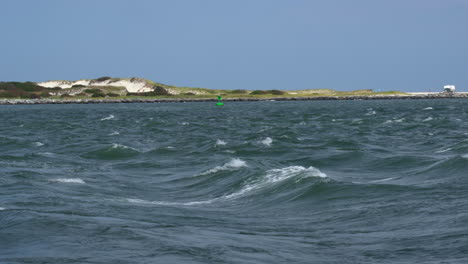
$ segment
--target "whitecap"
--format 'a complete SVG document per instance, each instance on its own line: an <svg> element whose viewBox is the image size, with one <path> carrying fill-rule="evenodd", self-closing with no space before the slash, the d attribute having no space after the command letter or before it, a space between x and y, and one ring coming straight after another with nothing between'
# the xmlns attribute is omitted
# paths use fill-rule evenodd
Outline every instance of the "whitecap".
<svg viewBox="0 0 468 264"><path fill-rule="evenodd" d="M184 125L189 125L189 122L182 122L179 124Z"/></svg>
<svg viewBox="0 0 468 264"><path fill-rule="evenodd" d="M226 150L223 152L234 154L232 153L237 153L235 151L231 150Z"/></svg>
<svg viewBox="0 0 468 264"><path fill-rule="evenodd" d="M223 146L227 144L226 142L220 139L217 139L215 146Z"/></svg>
<svg viewBox="0 0 468 264"><path fill-rule="evenodd" d="M265 139L260 142L261 143L267 146L271 146L272 142L273 142L272 138L268 137L265 138Z"/></svg>
<svg viewBox="0 0 468 264"><path fill-rule="evenodd" d="M433 107L427 107L422 110L433 110Z"/></svg>
<svg viewBox="0 0 468 264"><path fill-rule="evenodd" d="M117 149L129 149L139 152L137 149L127 146L121 144L113 143L112 147L110 148Z"/></svg>
<svg viewBox="0 0 468 264"><path fill-rule="evenodd" d="M82 179L78 178L59 178L55 179L52 179L51 181L63 183L70 183L81 184L85 184L85 183Z"/></svg>
<svg viewBox="0 0 468 264"><path fill-rule="evenodd" d="M128 198L127 201L132 203L145 204L157 205L166 206L187 206L205 204L209 204L217 200L219 200L219 198L217 198L209 200L200 201L184 202L177 202L157 201L149 201L140 199Z"/></svg>
<svg viewBox="0 0 468 264"><path fill-rule="evenodd" d="M198 175L204 175L219 172L217 171L234 170L244 167L247 167L247 163L246 162L242 160L237 158L233 158L228 162L221 166L218 166L214 168L204 172Z"/></svg>
<svg viewBox="0 0 468 264"><path fill-rule="evenodd" d="M368 183L377 183L389 181L395 179L394 177L389 177L391 178L387 178L378 180L371 181Z"/></svg>
<svg viewBox="0 0 468 264"><path fill-rule="evenodd" d="M44 145L44 143L40 142L34 142L34 144L33 142L34 146L39 147Z"/></svg>
<svg viewBox="0 0 468 264"><path fill-rule="evenodd" d="M5 210L6 210L6 208L0 207L0 211Z"/></svg>
<svg viewBox="0 0 468 264"><path fill-rule="evenodd" d="M101 119L101 121L114 119L114 114L113 116L112 114L108 116Z"/></svg>
<svg viewBox="0 0 468 264"><path fill-rule="evenodd" d="M175 149L175 147L169 146L167 146L166 149Z"/></svg>
<svg viewBox="0 0 468 264"><path fill-rule="evenodd" d="M468 159L468 154L465 154L461 156L462 158L467 159Z"/></svg>
<svg viewBox="0 0 468 264"><path fill-rule="evenodd" d="M298 124L301 125L306 125L306 122L304 121L302 121Z"/></svg>
<svg viewBox="0 0 468 264"><path fill-rule="evenodd" d="M265 176L260 179L255 180L248 183L240 190L236 192L222 196L207 200L184 202L151 201L139 199L127 198L126 201L133 203L167 206L187 206L209 204L218 201L235 199L255 190L263 188L291 178L298 177L297 181L304 178L311 177L327 178L327 175L314 167L307 168L300 166L291 166L285 168L268 170ZM244 162L238 159L232 163L238 163L239 165Z"/></svg>
<svg viewBox="0 0 468 264"><path fill-rule="evenodd" d="M401 118L399 119L387 120L382 124L390 124L395 122L396 123L400 123L406 120L404 119L406 118Z"/></svg>
<svg viewBox="0 0 468 264"><path fill-rule="evenodd" d="M42 156L55 156L55 154L50 152L38 152L40 153L36 153Z"/></svg>
<svg viewBox="0 0 468 264"><path fill-rule="evenodd" d="M113 133L107 134L110 136L117 135L121 134L119 132L115 131L111 132Z"/></svg>
<svg viewBox="0 0 468 264"><path fill-rule="evenodd" d="M448 148L446 149L435 151L435 153L442 153L452 150L452 148Z"/></svg>
<svg viewBox="0 0 468 264"><path fill-rule="evenodd" d="M254 190L260 189L282 181L292 178L297 177L296 182L303 178L312 177L327 178L327 175L316 168L312 166L308 168L301 166L291 166L280 169L276 169L268 170L265 176L257 180L251 182L245 185L242 189L237 192L224 196L225 199L230 199L238 197L243 195Z"/></svg>
<svg viewBox="0 0 468 264"><path fill-rule="evenodd" d="M425 122L433 120L433 118L431 117L429 117L423 120L423 122Z"/></svg>
<svg viewBox="0 0 468 264"><path fill-rule="evenodd" d="M375 115L377 114L376 111L372 110L373 111L370 111L365 114L366 116Z"/></svg>

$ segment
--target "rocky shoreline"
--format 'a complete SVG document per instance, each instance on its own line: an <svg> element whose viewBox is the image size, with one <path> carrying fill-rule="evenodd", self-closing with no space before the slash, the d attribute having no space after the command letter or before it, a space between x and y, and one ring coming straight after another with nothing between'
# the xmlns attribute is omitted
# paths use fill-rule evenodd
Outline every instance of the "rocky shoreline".
<svg viewBox="0 0 468 264"><path fill-rule="evenodd" d="M116 99L112 98L106 99L49 99L0 99L0 105L38 104L86 104L109 103L173 103L196 102L216 102L217 100L213 98L206 98L202 99L194 98L154 98ZM357 96L325 96L303 97L282 97L260 98L229 98L222 100L225 102L236 102L259 101L296 101L329 100L385 100L418 99L439 99L462 98L468 98L468 94L465 93L461 94L439 94L417 95L399 95L383 96L379 95Z"/></svg>

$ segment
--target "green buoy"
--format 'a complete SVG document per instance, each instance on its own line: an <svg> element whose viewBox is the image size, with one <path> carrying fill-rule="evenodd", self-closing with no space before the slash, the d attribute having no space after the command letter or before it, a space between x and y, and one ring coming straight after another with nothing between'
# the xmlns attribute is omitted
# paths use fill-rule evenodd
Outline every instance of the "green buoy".
<svg viewBox="0 0 468 264"><path fill-rule="evenodd" d="M218 103L217 101L216 106L224 106L224 103L222 101L222 96L218 96Z"/></svg>

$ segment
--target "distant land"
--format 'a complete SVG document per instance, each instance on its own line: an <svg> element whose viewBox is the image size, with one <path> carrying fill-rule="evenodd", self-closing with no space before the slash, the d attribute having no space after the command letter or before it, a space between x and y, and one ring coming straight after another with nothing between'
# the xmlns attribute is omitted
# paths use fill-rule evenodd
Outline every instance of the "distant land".
<svg viewBox="0 0 468 264"><path fill-rule="evenodd" d="M137 77L127 78L100 77L96 79L84 79L75 81L59 80L40 82L0 82L0 104L23 103L36 103L85 102L118 102L123 100L127 102L138 101L196 101L215 100L217 96L221 96L226 100L269 100L273 99L292 100L340 99L385 99L408 98L468 97L467 93L409 93L394 91L375 92L369 89L349 91L338 91L331 89L282 90L247 90L243 89L229 90L188 87L180 87L172 85L168 85ZM18 100L32 100L36 100L24 102Z"/></svg>

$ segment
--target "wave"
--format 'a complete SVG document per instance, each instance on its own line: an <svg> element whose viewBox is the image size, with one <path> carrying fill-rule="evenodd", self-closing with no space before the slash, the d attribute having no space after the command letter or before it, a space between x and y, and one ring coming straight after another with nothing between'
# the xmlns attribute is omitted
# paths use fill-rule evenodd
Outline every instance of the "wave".
<svg viewBox="0 0 468 264"><path fill-rule="evenodd" d="M58 178L56 179L55 179L50 180L54 182L67 183L84 184L85 184L85 181L81 180L83 179L77 178Z"/></svg>
<svg viewBox="0 0 468 264"><path fill-rule="evenodd" d="M247 167L247 163L241 159L235 158L233 159L221 166L218 166L214 168L204 172L198 175L197 176L215 173L219 171L231 170L235 170L243 167Z"/></svg>
<svg viewBox="0 0 468 264"><path fill-rule="evenodd" d="M404 122L405 120L405 118L395 119L395 118L391 120L386 120L383 124L399 123Z"/></svg>
<svg viewBox="0 0 468 264"><path fill-rule="evenodd" d="M226 142L220 139L218 139L215 144L215 146L223 146L227 144Z"/></svg>
<svg viewBox="0 0 468 264"><path fill-rule="evenodd" d="M33 142L34 146L39 147L44 145L44 143L40 142L34 142L34 144Z"/></svg>
<svg viewBox="0 0 468 264"><path fill-rule="evenodd" d="M453 149L449 147L449 148L444 149L436 151L434 152L437 153L442 153L447 152Z"/></svg>
<svg viewBox="0 0 468 264"><path fill-rule="evenodd" d="M272 142L273 142L272 138L268 137L267 137L263 140L259 142L267 146L271 146Z"/></svg>
<svg viewBox="0 0 468 264"><path fill-rule="evenodd" d="M112 114L108 116L101 119L101 121L110 120L115 118L114 115L113 116Z"/></svg>
<svg viewBox="0 0 468 264"><path fill-rule="evenodd" d="M86 158L103 159L116 159L133 157L141 153L137 149L120 144L113 143L112 146L99 149L95 151L89 152L83 155L82 156Z"/></svg>
<svg viewBox="0 0 468 264"><path fill-rule="evenodd" d="M433 110L433 107L427 107L422 110Z"/></svg>
<svg viewBox="0 0 468 264"><path fill-rule="evenodd" d="M304 178L312 177L327 178L327 175L316 168L312 167L307 168L300 166L290 166L280 169L276 169L268 170L266 175L256 180L252 181L248 183L240 190L231 194L225 196L226 199L230 199L242 196L252 191L268 187L292 178L295 178L296 182L297 182Z"/></svg>
<svg viewBox="0 0 468 264"><path fill-rule="evenodd" d="M389 181L395 179L395 177L391 177L389 178L388 178L377 180L370 181L369 183L377 183Z"/></svg>
<svg viewBox="0 0 468 264"><path fill-rule="evenodd" d="M219 200L219 198L217 198L209 200L202 201L184 202L175 202L155 201L150 201L139 199L127 198L126 200L131 203L146 204L156 205L167 206L191 206L196 205L209 204L217 200Z"/></svg>
<svg viewBox="0 0 468 264"><path fill-rule="evenodd" d="M237 191L218 197L212 199L196 201L182 202L154 201L150 201L139 199L129 198L125 199L129 202L134 203L168 206L187 206L211 204L213 202L233 200L261 190L266 190L288 180L294 179L295 184L306 178L328 178L328 176L315 167L310 167L306 168L301 166L290 166L280 169L275 169L269 170L262 176L260 178L248 181Z"/></svg>
<svg viewBox="0 0 468 264"><path fill-rule="evenodd" d="M121 134L119 132L115 131L111 132L113 133L107 134L110 136L117 135Z"/></svg>
<svg viewBox="0 0 468 264"><path fill-rule="evenodd" d="M426 122L433 120L433 118L432 117L428 117L425 119L421 121Z"/></svg>

